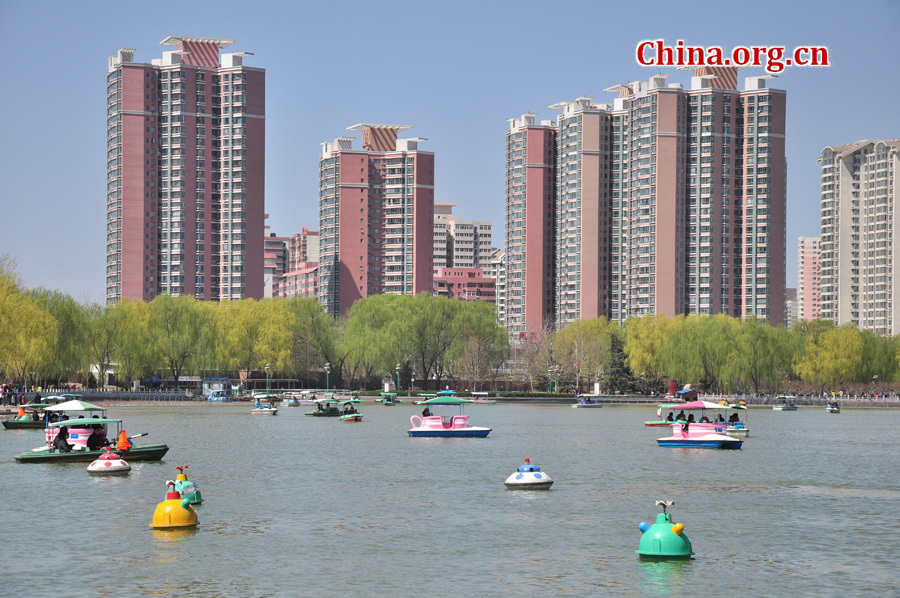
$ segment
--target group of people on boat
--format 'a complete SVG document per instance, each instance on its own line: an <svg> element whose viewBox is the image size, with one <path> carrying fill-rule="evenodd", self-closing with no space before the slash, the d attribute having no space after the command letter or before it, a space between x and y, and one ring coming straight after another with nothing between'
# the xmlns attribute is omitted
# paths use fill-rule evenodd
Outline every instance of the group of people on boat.
<svg viewBox="0 0 900 598"><path fill-rule="evenodd" d="M692 413L686 416L682 409L675 417L671 411L666 418L666 421L672 422L679 421L689 423L695 423L695 417ZM733 424L739 421L739 416L737 412L735 412L727 420L729 424ZM715 423L725 423L726 420L720 412L715 419ZM708 417L704 415L699 420L700 423L712 423Z"/></svg>
<svg viewBox="0 0 900 598"><path fill-rule="evenodd" d="M108 439L106 430L102 424L97 423L90 426L91 432L86 441L86 448L90 451L97 451L109 446L111 444ZM59 427L58 432L52 442L52 448L64 453L72 452L74 446L69 441L69 435L68 426L64 425ZM127 435L120 434L119 443L126 448L130 447L130 443L127 438ZM62 421L69 421L68 416L62 415ZM96 420L100 416L94 416Z"/></svg>
<svg viewBox="0 0 900 598"><path fill-rule="evenodd" d="M357 414L360 412L351 404L347 404L343 412L343 415L350 415Z"/></svg>

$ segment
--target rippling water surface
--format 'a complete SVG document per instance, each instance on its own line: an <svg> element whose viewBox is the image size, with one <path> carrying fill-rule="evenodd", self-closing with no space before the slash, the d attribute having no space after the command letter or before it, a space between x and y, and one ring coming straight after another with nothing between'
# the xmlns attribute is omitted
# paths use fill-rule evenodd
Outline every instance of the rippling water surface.
<svg viewBox="0 0 900 598"><path fill-rule="evenodd" d="M365 405L365 421L358 424L302 416L307 407L281 408L278 417L250 416L248 404L111 407L109 416L124 418L128 433L149 432L146 443L167 443L171 448L163 463L135 463L128 478L91 478L84 465L16 464L12 457L41 443L40 431L0 431L0 531L0 560L5 566L0 595L265 597L316 596L789 596L900 596L898 432L900 412L851 410L833 416L818 408L782 413L760 409L749 412L751 435L740 452L657 448L665 429L642 427L643 420L655 418L655 409L631 407L592 409L517 404L468 407L473 424L493 427L487 439L409 439L409 418L421 407ZM643 563L636 558L640 521L654 521L660 499L674 500L673 514L691 538L697 558L685 563ZM155 505L165 498L165 482L181 464L204 493L195 532L161 532L148 529ZM547 492L507 491L502 481L528 456L556 480Z"/></svg>

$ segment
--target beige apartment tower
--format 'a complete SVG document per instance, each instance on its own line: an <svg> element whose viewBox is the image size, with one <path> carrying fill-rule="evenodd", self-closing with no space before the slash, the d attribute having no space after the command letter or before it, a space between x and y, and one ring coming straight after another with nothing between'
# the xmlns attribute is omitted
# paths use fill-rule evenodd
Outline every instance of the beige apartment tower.
<svg viewBox="0 0 900 598"><path fill-rule="evenodd" d="M878 140L868 139L845 145L826 147L818 161L822 164L821 227L821 318L833 320L836 324L854 323L860 328L887 335L900 335L900 282L897 277L897 266L900 261L900 247L897 237L900 226L900 192L896 183L896 175L900 168L900 140Z"/></svg>

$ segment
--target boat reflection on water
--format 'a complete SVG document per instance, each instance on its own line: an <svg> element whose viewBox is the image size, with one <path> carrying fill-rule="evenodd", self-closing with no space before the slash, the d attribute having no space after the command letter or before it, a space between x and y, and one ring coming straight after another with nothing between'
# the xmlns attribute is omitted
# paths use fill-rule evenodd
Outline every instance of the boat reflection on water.
<svg viewBox="0 0 900 598"><path fill-rule="evenodd" d="M641 588L642 595L647 596L662 595L683 596L689 594L689 589L685 587L692 563L689 559L682 561L638 561L639 572L644 582Z"/></svg>

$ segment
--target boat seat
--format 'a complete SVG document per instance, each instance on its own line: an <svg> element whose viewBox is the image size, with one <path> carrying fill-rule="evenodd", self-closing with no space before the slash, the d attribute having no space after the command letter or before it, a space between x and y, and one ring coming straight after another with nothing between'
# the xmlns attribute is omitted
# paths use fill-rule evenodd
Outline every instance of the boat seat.
<svg viewBox="0 0 900 598"><path fill-rule="evenodd" d="M467 428L469 425L469 416L465 415L456 415L451 418L451 423L450 427L454 429Z"/></svg>

